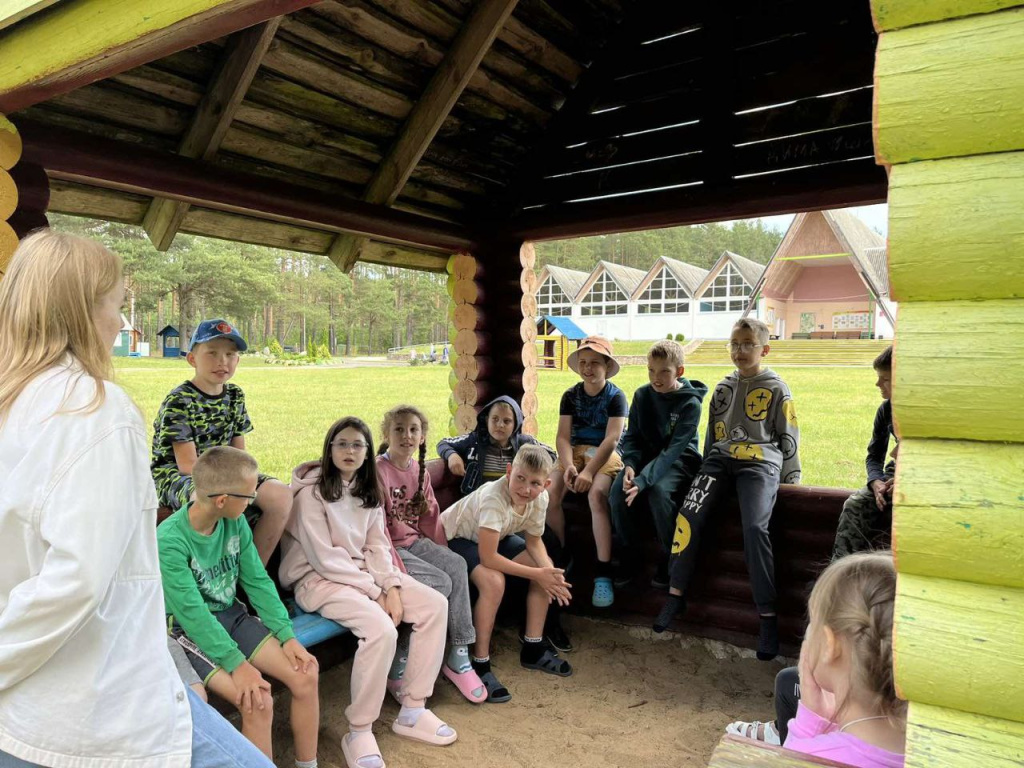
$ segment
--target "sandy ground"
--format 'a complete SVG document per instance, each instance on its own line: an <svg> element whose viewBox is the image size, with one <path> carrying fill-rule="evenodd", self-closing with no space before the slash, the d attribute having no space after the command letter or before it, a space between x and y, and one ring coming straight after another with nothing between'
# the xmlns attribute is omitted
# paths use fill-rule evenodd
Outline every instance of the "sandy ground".
<svg viewBox="0 0 1024 768"><path fill-rule="evenodd" d="M518 642L513 631L499 628L492 660L493 669L514 696L509 703L471 705L442 677L429 706L460 733L457 743L444 748L426 746L395 736L390 729L399 708L388 696L374 731L388 767L485 768L492 766L552 768L671 766L705 766L727 723L734 719L766 719L773 716L772 693L774 677L783 662L759 663L751 652L669 633L659 636L645 629L572 617L567 624L577 650L567 655L576 670L570 678L560 678L519 667ZM343 713L349 699L350 660L323 673L321 680L322 719L320 765L345 767L338 741L348 729ZM293 766L286 697L279 695L275 715L276 765Z"/></svg>

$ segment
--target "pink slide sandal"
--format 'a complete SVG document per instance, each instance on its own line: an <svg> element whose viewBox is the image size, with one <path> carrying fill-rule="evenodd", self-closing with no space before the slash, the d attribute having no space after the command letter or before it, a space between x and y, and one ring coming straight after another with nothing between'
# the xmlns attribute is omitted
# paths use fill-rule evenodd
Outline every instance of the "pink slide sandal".
<svg viewBox="0 0 1024 768"><path fill-rule="evenodd" d="M400 724L397 719L392 725L392 729L397 735L432 745L445 746L457 740L457 733L427 708L420 715L415 725L409 726ZM442 727L448 727L451 731L450 735L444 736L437 734Z"/></svg>
<svg viewBox="0 0 1024 768"><path fill-rule="evenodd" d="M342 737L341 743L342 749L348 768L362 768L357 760L375 756L380 758L380 768L386 768L375 738L372 731L360 731L358 732L351 732Z"/></svg>
<svg viewBox="0 0 1024 768"><path fill-rule="evenodd" d="M488 694L485 686L475 670L471 669L466 672L458 673L451 669L446 664L441 667L443 675L453 683L466 699L473 703L479 704L487 700ZM473 695L476 690L480 691L480 695Z"/></svg>

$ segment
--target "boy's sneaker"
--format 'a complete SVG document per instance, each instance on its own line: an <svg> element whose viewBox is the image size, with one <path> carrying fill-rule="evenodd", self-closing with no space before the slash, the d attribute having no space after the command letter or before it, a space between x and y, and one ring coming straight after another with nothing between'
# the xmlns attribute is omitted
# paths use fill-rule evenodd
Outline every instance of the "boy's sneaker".
<svg viewBox="0 0 1024 768"><path fill-rule="evenodd" d="M655 574L652 578L650 583L653 588L660 589L667 589L670 585L670 580L668 568L668 563L663 559L658 562Z"/></svg>
<svg viewBox="0 0 1024 768"><path fill-rule="evenodd" d="M572 652L574 648L571 640L563 628L560 621L558 621L545 628L545 633L544 638L550 645L558 651L565 653Z"/></svg>
<svg viewBox="0 0 1024 768"><path fill-rule="evenodd" d="M638 570L635 564L623 559L618 564L615 570L613 581L614 588L623 588L629 585L637 576Z"/></svg>

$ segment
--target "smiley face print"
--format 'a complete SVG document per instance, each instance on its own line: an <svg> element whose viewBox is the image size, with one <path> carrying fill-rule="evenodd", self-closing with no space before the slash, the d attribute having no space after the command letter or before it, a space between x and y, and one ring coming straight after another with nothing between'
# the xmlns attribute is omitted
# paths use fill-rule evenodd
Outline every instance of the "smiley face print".
<svg viewBox="0 0 1024 768"><path fill-rule="evenodd" d="M714 424L714 435L716 443L726 440L727 435L726 430L726 426L724 421L716 421Z"/></svg>
<svg viewBox="0 0 1024 768"><path fill-rule="evenodd" d="M773 398L773 394L769 389L763 388L758 388L749 392L745 401L745 412L748 418L754 421L764 421L768 414L769 408Z"/></svg>
<svg viewBox="0 0 1024 768"><path fill-rule="evenodd" d="M678 554L686 549L690 542L692 535L690 524L686 518L680 513L677 517L675 531L671 549L672 554Z"/></svg>
<svg viewBox="0 0 1024 768"><path fill-rule="evenodd" d="M732 386L724 382L720 382L717 386L710 400L710 413L714 416L718 416L726 413L732 403L734 392Z"/></svg>
<svg viewBox="0 0 1024 768"><path fill-rule="evenodd" d="M745 443L734 443L729 446L730 456L734 459L744 461L764 461L763 447L759 444Z"/></svg>
<svg viewBox="0 0 1024 768"><path fill-rule="evenodd" d="M798 426L798 422L794 402L792 399L785 399L782 404L782 410L787 422L794 426Z"/></svg>

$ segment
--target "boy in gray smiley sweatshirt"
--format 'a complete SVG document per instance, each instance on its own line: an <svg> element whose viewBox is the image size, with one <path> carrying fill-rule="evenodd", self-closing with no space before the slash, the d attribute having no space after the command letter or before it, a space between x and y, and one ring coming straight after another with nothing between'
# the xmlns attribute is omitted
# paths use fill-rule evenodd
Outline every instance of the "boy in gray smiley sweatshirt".
<svg viewBox="0 0 1024 768"><path fill-rule="evenodd" d="M665 629L673 617L685 608L684 594L696 564L701 533L711 516L715 515L729 486L734 487L739 502L744 538L744 554L755 602L761 619L757 658L768 661L778 654L778 626L773 556L768 527L780 482L795 484L800 482L799 431L793 398L785 382L774 372L761 366L761 360L769 351L767 326L759 321L745 318L735 324L729 344L731 357L737 368L717 385L711 398L703 464L691 484L678 514L670 573L670 596L654 627L657 632Z"/></svg>

